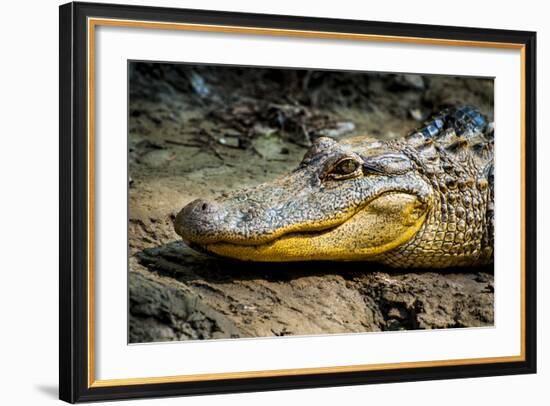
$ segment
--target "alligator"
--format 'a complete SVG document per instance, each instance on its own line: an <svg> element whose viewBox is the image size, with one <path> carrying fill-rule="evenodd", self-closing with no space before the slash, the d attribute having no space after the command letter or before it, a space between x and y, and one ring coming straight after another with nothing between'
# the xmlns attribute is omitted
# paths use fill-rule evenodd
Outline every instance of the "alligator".
<svg viewBox="0 0 550 406"><path fill-rule="evenodd" d="M474 106L443 109L417 129L399 139L382 141L365 136L356 136L339 141L326 137L317 138L297 168L284 177L251 188L224 194L210 201L199 199L188 204L179 212L174 222L176 232L192 247L220 256L249 261L372 261L396 268L437 268L485 265L493 263L494 219L494 177L493 173L494 127Z"/></svg>

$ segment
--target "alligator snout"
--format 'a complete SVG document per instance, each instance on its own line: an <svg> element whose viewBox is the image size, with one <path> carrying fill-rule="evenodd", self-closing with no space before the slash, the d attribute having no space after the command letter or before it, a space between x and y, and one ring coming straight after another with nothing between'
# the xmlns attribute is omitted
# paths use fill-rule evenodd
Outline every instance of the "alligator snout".
<svg viewBox="0 0 550 406"><path fill-rule="evenodd" d="M178 214L175 221L175 231L185 240L189 242L206 243L211 242L218 238L216 235L219 231L219 225L226 220L227 212L222 205L216 202L202 199L197 199L186 205Z"/></svg>

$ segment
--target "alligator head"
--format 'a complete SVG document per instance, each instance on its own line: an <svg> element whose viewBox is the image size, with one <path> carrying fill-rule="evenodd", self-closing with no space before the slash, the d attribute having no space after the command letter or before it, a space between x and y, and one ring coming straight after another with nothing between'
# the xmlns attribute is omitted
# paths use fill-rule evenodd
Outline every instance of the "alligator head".
<svg viewBox="0 0 550 406"><path fill-rule="evenodd" d="M272 182L224 195L210 201L198 199L185 206L176 217L175 231L192 246L218 255L252 261L355 260L373 260L397 267L441 267L492 263L493 247L493 128L477 110L469 106L458 109L445 110L417 130L400 140L390 141L374 141L365 137L357 137L339 142L325 137L317 139L293 172Z"/></svg>
<svg viewBox="0 0 550 406"><path fill-rule="evenodd" d="M403 244L412 238L422 225L432 205L434 190L428 181L417 171L415 162L390 144L356 138L340 143L324 137L316 140L297 169L288 175L274 181L207 201L199 198L183 208L176 218L176 231L188 242L216 254L245 260L262 261L333 260L362 260L375 257Z"/></svg>

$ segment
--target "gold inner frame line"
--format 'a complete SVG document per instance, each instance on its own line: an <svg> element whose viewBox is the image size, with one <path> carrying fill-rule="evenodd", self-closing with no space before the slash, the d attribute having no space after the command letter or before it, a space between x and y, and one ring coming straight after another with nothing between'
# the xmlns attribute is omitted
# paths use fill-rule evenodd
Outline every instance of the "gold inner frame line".
<svg viewBox="0 0 550 406"><path fill-rule="evenodd" d="M367 371L389 370L401 368L417 368L513 362L521 362L526 360L525 291L525 103L525 44L515 43L493 42L397 36L299 30L217 25L160 22L101 18L89 18L87 24L87 36L88 124L88 265L87 275L88 291L88 388L149 384L153 384L232 379L257 378ZM509 356L408 362L286 369L257 371L229 372L154 377L95 380L95 312L94 243L95 233L94 229L95 161L95 32L96 26L124 27L204 32L230 33L248 35L278 36L308 38L349 40L441 46L475 47L519 50L521 70L520 78L521 86L521 128L520 132L521 142L520 157L521 169L521 214L520 331L521 346L519 355Z"/></svg>

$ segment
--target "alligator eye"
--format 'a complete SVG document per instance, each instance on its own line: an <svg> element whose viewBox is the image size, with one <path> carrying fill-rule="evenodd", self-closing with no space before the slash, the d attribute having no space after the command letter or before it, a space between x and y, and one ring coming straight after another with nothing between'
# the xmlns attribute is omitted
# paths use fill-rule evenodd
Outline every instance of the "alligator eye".
<svg viewBox="0 0 550 406"><path fill-rule="evenodd" d="M345 158L340 161L330 170L329 175L330 176L335 179L347 179L358 175L358 170L360 167L360 163L355 160L356 159L350 158Z"/></svg>

